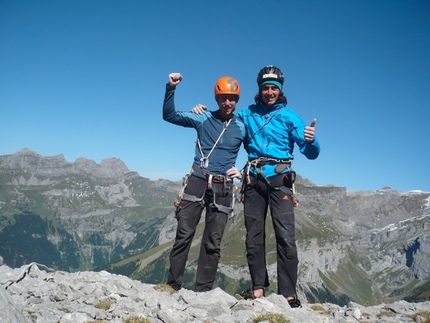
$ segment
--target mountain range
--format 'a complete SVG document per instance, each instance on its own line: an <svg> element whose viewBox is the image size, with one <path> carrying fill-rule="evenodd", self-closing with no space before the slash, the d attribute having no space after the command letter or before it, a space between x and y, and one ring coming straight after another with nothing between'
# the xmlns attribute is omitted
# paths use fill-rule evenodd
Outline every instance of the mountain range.
<svg viewBox="0 0 430 323"><path fill-rule="evenodd" d="M66 161L63 155L44 157L28 149L23 149L14 154L0 156L0 255L7 266L14 268L33 262L41 263L52 268L72 272L84 270L107 271L152 284L165 282L167 275L168 257L174 238L176 226L173 203L182 183L165 180L152 181L132 171L118 158L105 159L99 164L82 157L73 162ZM376 191L348 191L345 187L317 186L307 179L297 176L296 191L300 204L296 211L296 234L299 257L299 296L311 302L331 302L342 306L352 301L365 305L391 302L402 299L415 302L430 300L430 192L413 191L407 192L396 191L386 187ZM250 286L250 278L246 262L245 235L242 204L236 204L236 216L227 226L224 237L220 263L215 286L233 294ZM202 219L193 242L184 279L188 288L192 290L204 219ZM276 252L273 230L269 219L267 229L267 257L271 285L268 292L276 290Z"/></svg>

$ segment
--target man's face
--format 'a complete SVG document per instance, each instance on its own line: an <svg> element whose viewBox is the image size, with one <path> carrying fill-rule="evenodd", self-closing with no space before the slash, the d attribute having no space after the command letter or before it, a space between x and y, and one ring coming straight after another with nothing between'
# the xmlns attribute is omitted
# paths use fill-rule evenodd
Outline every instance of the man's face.
<svg viewBox="0 0 430 323"><path fill-rule="evenodd" d="M261 95L262 99L265 104L266 107L268 108L272 106L276 103L278 99L280 94L280 89L275 85L271 84L267 84L262 86L261 91Z"/></svg>
<svg viewBox="0 0 430 323"><path fill-rule="evenodd" d="M238 100L238 96L233 94L219 94L217 100L221 116L224 119L230 119L232 116L236 106Z"/></svg>

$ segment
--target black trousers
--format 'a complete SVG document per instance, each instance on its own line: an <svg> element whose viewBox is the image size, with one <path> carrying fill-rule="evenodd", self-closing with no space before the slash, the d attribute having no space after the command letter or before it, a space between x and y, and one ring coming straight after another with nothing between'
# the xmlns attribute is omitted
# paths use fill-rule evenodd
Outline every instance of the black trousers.
<svg viewBox="0 0 430 323"><path fill-rule="evenodd" d="M262 175L250 175L251 184L246 187L244 194L244 212L247 235L246 239L247 259L253 286L253 290L262 289L269 286L268 275L266 265L265 228L268 208L270 207L270 212L276 238L278 294L287 297L296 295L296 291L298 264L298 259L295 238L295 226L294 209L291 199L292 192L289 188L285 186L284 176L281 174L269 178L270 186ZM273 189L273 187L279 187L283 189Z"/></svg>
<svg viewBox="0 0 430 323"><path fill-rule="evenodd" d="M228 219L228 214L221 212L213 205L214 197L217 204L223 205L229 207L231 202L232 194L232 183L212 183L212 190L207 190L207 180L191 175L184 193L198 197L204 196L202 203L183 200L181 209L176 211L177 228L175 241L170 254L170 266L167 284L178 290L182 285L188 255L194 235L202 214L203 209L206 208L206 215L205 226L201 244L196 277L196 291L202 292L211 290L214 282L220 257L221 242Z"/></svg>

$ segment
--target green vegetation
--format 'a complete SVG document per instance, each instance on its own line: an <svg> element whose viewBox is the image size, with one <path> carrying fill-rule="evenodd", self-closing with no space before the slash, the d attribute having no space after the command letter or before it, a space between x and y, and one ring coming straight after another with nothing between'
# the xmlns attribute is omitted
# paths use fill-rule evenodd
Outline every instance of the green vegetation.
<svg viewBox="0 0 430 323"><path fill-rule="evenodd" d="M321 302L326 302L335 304L339 304L341 306L345 306L350 300L348 296L344 294L336 294L332 293L329 289L324 286L323 287L318 289L311 287L310 288L310 292L306 292L306 297L308 301L312 303Z"/></svg>
<svg viewBox="0 0 430 323"><path fill-rule="evenodd" d="M383 311L381 312L376 315L379 319L383 317L383 316L392 317L396 316L396 313L392 311Z"/></svg>
<svg viewBox="0 0 430 323"><path fill-rule="evenodd" d="M112 301L110 299L106 299L99 302L99 303L95 305L96 308L104 310L109 310L112 304Z"/></svg>
<svg viewBox="0 0 430 323"><path fill-rule="evenodd" d="M143 317L137 316L132 316L128 318L122 320L122 323L150 323L151 321ZM93 321L86 321L83 323L106 323L106 321L100 320L97 320Z"/></svg>
<svg viewBox="0 0 430 323"><path fill-rule="evenodd" d="M167 292L169 294L173 294L177 291L170 286L166 284L161 284L154 286L154 289L161 292Z"/></svg>
<svg viewBox="0 0 430 323"><path fill-rule="evenodd" d="M63 311L65 313L71 313L71 310L67 308L59 308L59 310Z"/></svg>
<svg viewBox="0 0 430 323"><path fill-rule="evenodd" d="M416 289L416 291L409 296L405 297L405 300L409 302L419 302L430 301L430 281L420 287Z"/></svg>
<svg viewBox="0 0 430 323"><path fill-rule="evenodd" d="M150 323L151 321L143 317L136 316L132 316L128 318L124 320L123 319L123 323Z"/></svg>
<svg viewBox="0 0 430 323"><path fill-rule="evenodd" d="M270 323L289 323L290 321L285 318L282 314L263 314L265 315L261 315L257 316L254 320L254 323L263 322L263 321L267 321Z"/></svg>
<svg viewBox="0 0 430 323"><path fill-rule="evenodd" d="M14 224L6 227L0 232L0 239L3 243L0 246L0 253L4 259L5 264L15 267L19 267L27 263L36 262L61 270L69 270L71 266L78 266L78 259L76 255L78 251L71 237L66 231L55 228L51 221L42 219L41 215L28 211L23 211L22 213L13 215ZM47 237L49 234L58 236L61 240L56 247Z"/></svg>
<svg viewBox="0 0 430 323"><path fill-rule="evenodd" d="M311 309L321 314L327 315L331 313L330 311L321 305L319 304L314 304L310 306Z"/></svg>
<svg viewBox="0 0 430 323"><path fill-rule="evenodd" d="M414 315L410 316L413 320L414 322L425 323L430 323L430 311L423 311L421 312L415 313Z"/></svg>

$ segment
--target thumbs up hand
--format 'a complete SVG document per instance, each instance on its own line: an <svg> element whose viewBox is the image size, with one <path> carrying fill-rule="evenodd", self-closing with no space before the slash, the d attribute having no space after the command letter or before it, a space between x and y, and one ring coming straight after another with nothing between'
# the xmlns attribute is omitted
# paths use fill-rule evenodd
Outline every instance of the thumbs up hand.
<svg viewBox="0 0 430 323"><path fill-rule="evenodd" d="M314 118L311 123L310 126L306 126L304 132L305 141L308 142L313 142L315 134L315 125L318 119Z"/></svg>

